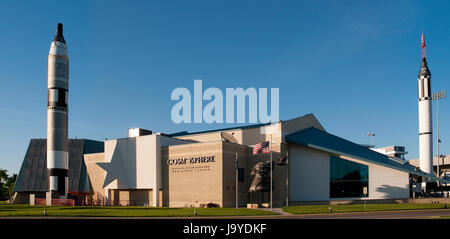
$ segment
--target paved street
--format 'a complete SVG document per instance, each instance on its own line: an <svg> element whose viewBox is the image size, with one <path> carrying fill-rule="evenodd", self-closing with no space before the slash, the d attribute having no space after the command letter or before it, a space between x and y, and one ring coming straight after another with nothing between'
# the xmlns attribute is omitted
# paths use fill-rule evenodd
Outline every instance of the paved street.
<svg viewBox="0 0 450 239"><path fill-rule="evenodd" d="M414 219L437 218L443 216L450 217L450 209L434 209L432 210L407 210L399 211L377 212L366 212L344 213L320 214L291 215L282 216L283 218L296 219Z"/></svg>

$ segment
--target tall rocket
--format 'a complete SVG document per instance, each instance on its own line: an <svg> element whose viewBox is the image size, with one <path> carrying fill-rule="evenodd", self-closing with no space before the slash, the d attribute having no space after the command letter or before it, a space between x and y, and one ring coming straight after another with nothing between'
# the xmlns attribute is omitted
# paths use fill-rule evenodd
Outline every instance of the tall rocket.
<svg viewBox="0 0 450 239"><path fill-rule="evenodd" d="M47 164L49 179L49 189L52 193L56 193L62 198L67 197L68 189L68 76L69 64L68 49L63 34L63 25L58 22L57 27L56 34L51 44L48 59L48 98L47 121Z"/></svg>
<svg viewBox="0 0 450 239"><path fill-rule="evenodd" d="M418 100L419 122L419 143L420 165L420 169L426 173L433 174L433 161L432 122L432 106L431 83L431 73L427 65L425 42L425 40L423 33L421 37L422 43L421 42L422 53L421 66L420 70L418 74L419 96Z"/></svg>

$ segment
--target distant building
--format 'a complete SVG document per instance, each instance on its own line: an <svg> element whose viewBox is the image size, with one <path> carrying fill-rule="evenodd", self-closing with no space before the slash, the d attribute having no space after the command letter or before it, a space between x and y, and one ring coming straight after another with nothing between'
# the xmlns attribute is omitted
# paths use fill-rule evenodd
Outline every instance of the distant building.
<svg viewBox="0 0 450 239"><path fill-rule="evenodd" d="M147 135L151 135L153 133L152 131L140 128L131 128L129 129L128 130L128 135L129 139L131 137L135 137Z"/></svg>
<svg viewBox="0 0 450 239"><path fill-rule="evenodd" d="M440 157L439 162L439 166L441 173L441 177L444 174L448 175L450 172L450 155L441 155L444 157ZM435 174L436 174L438 161L437 156L434 156L433 159L433 169ZM420 163L419 164L419 159L414 159L407 161L412 165L419 167Z"/></svg>
<svg viewBox="0 0 450 239"><path fill-rule="evenodd" d="M407 153L404 146L385 146L387 147L377 148L370 148L375 151L386 155L389 156L390 159L398 162L403 164L407 162L405 158L405 156Z"/></svg>

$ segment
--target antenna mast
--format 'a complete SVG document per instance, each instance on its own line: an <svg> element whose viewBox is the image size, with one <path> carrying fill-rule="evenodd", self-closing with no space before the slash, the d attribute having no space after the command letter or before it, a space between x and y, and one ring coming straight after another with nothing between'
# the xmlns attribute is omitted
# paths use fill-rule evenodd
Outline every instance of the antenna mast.
<svg viewBox="0 0 450 239"><path fill-rule="evenodd" d="M422 55L422 59L426 58L426 52L425 39L424 34L422 31L421 40Z"/></svg>

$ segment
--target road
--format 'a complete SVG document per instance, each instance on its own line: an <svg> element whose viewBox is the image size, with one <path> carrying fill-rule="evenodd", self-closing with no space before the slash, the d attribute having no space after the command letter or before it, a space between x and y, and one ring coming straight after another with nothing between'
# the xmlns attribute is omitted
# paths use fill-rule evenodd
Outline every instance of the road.
<svg viewBox="0 0 450 239"><path fill-rule="evenodd" d="M446 217L450 217L450 209L433 209L431 210L405 210L395 211L365 212L343 213L319 214L290 215L285 215L281 218L292 219L422 219L431 218Z"/></svg>

